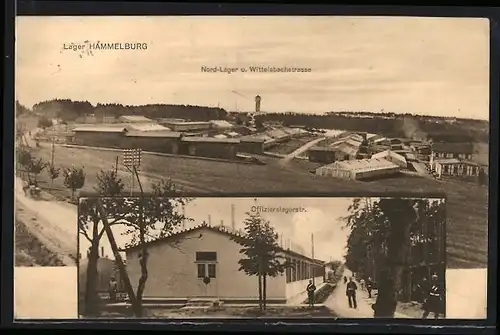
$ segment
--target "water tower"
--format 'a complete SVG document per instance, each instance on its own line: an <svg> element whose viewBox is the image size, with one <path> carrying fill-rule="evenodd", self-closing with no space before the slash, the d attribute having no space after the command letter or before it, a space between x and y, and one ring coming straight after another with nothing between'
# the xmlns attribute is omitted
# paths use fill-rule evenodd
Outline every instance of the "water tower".
<svg viewBox="0 0 500 335"><path fill-rule="evenodd" d="M261 99L260 95L257 95L255 98L255 113L259 113L260 111Z"/></svg>

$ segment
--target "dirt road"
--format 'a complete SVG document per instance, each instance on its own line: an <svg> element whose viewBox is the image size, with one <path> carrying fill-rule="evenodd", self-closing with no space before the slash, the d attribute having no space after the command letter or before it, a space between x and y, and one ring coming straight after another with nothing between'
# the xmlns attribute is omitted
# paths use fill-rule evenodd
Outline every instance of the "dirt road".
<svg viewBox="0 0 500 335"><path fill-rule="evenodd" d="M22 190L22 182L20 178L16 178L15 196L16 198L16 218L23 222L30 233L37 237L48 249L57 254L60 259L65 265L72 266L76 265L77 251L77 210L76 206L66 203L57 201L37 200L27 197Z"/></svg>
<svg viewBox="0 0 500 335"><path fill-rule="evenodd" d="M344 284L343 280L340 280L334 292L325 302L325 306L332 310L333 312L341 317L350 318L373 318L374 312L372 308L373 299L368 298L367 292L361 290L361 285L357 282L358 289L356 294L357 302L357 309L349 308L348 299L345 292L346 290L346 284ZM342 277L346 276L348 278L352 277L352 272L345 268ZM409 316L398 313L395 313L395 318L409 318Z"/></svg>
<svg viewBox="0 0 500 335"><path fill-rule="evenodd" d="M319 142L325 139L325 137L321 137L308 142L302 146L292 152L284 157L283 160L284 164L285 163L300 155Z"/></svg>

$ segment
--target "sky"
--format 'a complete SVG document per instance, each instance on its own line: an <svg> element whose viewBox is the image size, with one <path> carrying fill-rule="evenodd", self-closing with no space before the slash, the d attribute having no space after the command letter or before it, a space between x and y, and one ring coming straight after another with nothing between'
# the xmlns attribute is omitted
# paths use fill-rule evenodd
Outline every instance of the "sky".
<svg viewBox="0 0 500 335"><path fill-rule="evenodd" d="M254 110L254 95L262 96L261 110L271 112L323 113L334 110L362 110L483 119L489 119L489 20L476 18L344 17L154 17L24 17L16 17L16 99L29 107L38 102L55 98L86 100L92 103L152 104L156 103L219 106L228 110ZM247 68L251 66L299 67L312 69L307 73L203 73L201 66ZM72 43L82 45L84 41L110 43L146 43L147 50L94 50L92 56L83 51L65 50Z"/></svg>
<svg viewBox="0 0 500 335"><path fill-rule="evenodd" d="M231 205L234 205L235 229L243 229L246 212L259 211L262 217L269 221L279 234L279 242L285 244L287 240L291 241L295 244L292 250L299 251L309 257L312 257L312 234L314 241L314 257L323 261L338 260L343 260L350 230L345 227L344 217L348 215L348 207L354 198L206 198L196 198L185 206L185 216L194 220L186 222L185 228L197 226L204 221L214 226L222 224L230 228L232 224ZM113 232L119 247L123 247L130 239L126 236L121 235L122 229L115 225ZM113 259L112 252L107 239L102 239L101 244L104 249L104 254ZM90 244L81 236L80 241L80 253L84 256ZM288 208L290 213L273 213L269 212L271 208Z"/></svg>

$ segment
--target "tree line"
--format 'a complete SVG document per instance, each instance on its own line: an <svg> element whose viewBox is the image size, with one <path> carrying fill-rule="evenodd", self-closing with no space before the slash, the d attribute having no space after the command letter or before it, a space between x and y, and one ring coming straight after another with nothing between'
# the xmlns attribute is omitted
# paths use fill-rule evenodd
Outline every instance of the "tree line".
<svg viewBox="0 0 500 335"><path fill-rule="evenodd" d="M407 137L406 123L409 117L421 133L424 133L427 138L437 142L445 141L448 142L478 142L489 143L489 134L487 121L468 120L454 123L442 122L435 122L429 119L421 119L417 117L409 115L405 117L391 118L387 118L375 112L372 118L362 118L340 114L330 114L322 115L289 113L274 113L262 114L255 117L262 121L280 121L286 126L298 125L311 128L338 129L349 131L366 132L379 134L388 137Z"/></svg>
<svg viewBox="0 0 500 335"><path fill-rule="evenodd" d="M37 103L33 107L34 112L45 116L49 118L59 118L67 122L75 121L79 118L88 115L93 114L97 117L118 117L122 115L139 115L154 119L163 118L178 118L189 119L195 121L206 121L216 119L227 119L227 113L224 109L216 107L211 107L188 105L156 104L140 105L135 106L112 103L104 104L98 103L95 107L89 101L75 101L68 99L55 99Z"/></svg>

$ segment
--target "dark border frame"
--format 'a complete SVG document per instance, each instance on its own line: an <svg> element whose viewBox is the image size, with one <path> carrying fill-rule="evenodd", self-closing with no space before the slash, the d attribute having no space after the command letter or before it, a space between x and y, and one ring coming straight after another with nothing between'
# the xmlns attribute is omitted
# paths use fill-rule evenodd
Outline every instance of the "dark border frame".
<svg viewBox="0 0 500 335"><path fill-rule="evenodd" d="M447 7L373 6L293 5L211 4L207 3L196 4L137 2L91 2L77 1L71 2L41 1L4 1L6 17L5 26L6 36L14 36L15 17L16 9L18 15L219 15L343 15L457 17L469 17L488 18L490 22L490 141L489 205L498 203L498 124L500 83L499 79L500 39L500 9L496 7L467 7L451 6ZM447 320L437 323L428 320L427 326L412 324L389 324L385 321L366 322L343 320L343 323L335 323L335 328L318 321L317 323L287 324L283 320L252 323L231 320L212 323L213 330L247 330L250 326L254 331L269 330L284 330L289 331L308 330L351 333L360 330L376 333L383 332L400 333L410 329L415 333L441 333L443 326L459 333L468 334L474 330L493 331L496 324L497 307L497 257L498 215L496 206L489 206L488 247L488 319L483 321L457 320ZM13 131L14 127L14 38L4 38L4 67L3 140L4 145L2 182L5 192L2 203L2 222L12 223L14 203L11 191L14 187L13 169L14 143ZM146 324L136 324L124 321L121 327L112 327L118 322L96 325L89 323L71 324L70 320L49 323L45 320L44 324L34 321L16 325L16 328L86 328L90 329L107 328L146 329ZM13 257L3 257L2 262L2 301L13 301ZM12 255L13 247L13 225L5 223L2 227L2 255ZM208 324L171 322L163 324L163 329L175 329L206 330ZM2 307L2 324L12 324L14 310Z"/></svg>

